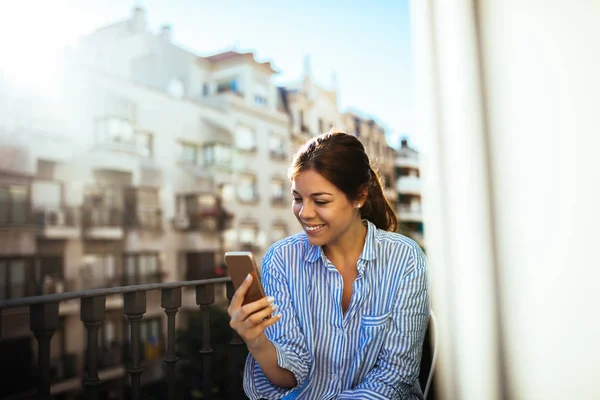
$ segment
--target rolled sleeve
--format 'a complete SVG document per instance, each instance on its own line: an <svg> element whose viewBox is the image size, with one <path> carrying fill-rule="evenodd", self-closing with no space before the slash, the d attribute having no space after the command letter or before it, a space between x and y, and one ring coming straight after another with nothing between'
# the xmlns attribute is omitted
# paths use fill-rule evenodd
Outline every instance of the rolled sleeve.
<svg viewBox="0 0 600 400"><path fill-rule="evenodd" d="M416 244L407 273L402 279L399 295L392 316L392 325L374 367L357 386L340 394L336 399L423 399L423 395L418 381L423 342L428 322L429 312L429 302L425 256Z"/></svg>
<svg viewBox="0 0 600 400"><path fill-rule="evenodd" d="M262 283L267 295L274 296L281 318L277 323L265 330L266 337L273 343L276 350L278 365L294 374L297 384L296 388L285 388L272 384L265 375L256 361L250 353L246 361L244 376L244 389L249 399L280 399L303 385L309 373L311 362L311 357L295 311L292 302L286 276L283 272L283 262L274 249L270 249L263 259L262 274Z"/></svg>

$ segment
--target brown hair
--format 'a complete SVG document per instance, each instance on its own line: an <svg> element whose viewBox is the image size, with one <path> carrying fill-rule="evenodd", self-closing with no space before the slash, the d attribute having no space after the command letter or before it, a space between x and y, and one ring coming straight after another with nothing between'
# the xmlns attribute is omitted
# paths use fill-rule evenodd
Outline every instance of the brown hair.
<svg viewBox="0 0 600 400"><path fill-rule="evenodd" d="M398 222L395 212L383 192L383 183L376 169L371 164L362 143L354 136L343 132L332 130L309 140L295 153L287 175L292 179L302 172L311 169L317 172L343 192L351 202L359 198L363 189L367 189L367 197L360 210L362 218L371 221L377 228L390 231L396 231Z"/></svg>

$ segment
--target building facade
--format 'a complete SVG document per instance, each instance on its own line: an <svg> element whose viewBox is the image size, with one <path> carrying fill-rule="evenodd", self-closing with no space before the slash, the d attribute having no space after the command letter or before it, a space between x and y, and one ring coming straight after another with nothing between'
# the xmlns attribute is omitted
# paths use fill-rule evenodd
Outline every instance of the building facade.
<svg viewBox="0 0 600 400"><path fill-rule="evenodd" d="M409 236L418 242L423 247L425 246L421 200L421 185L420 176L419 155L417 151L410 147L407 140L403 139L395 160L395 166L397 178L396 185L398 196L397 212L401 225L401 232Z"/></svg>

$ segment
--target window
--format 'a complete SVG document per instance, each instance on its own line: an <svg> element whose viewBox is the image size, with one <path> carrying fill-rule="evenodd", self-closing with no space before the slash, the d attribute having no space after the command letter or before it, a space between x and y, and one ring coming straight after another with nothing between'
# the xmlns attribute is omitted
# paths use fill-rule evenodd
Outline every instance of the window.
<svg viewBox="0 0 600 400"><path fill-rule="evenodd" d="M149 158L153 156L153 135L149 133L143 132L136 132L136 147L140 156L144 157Z"/></svg>
<svg viewBox="0 0 600 400"><path fill-rule="evenodd" d="M198 146L194 144L179 142L179 162L184 164L191 165L196 165L198 162Z"/></svg>
<svg viewBox="0 0 600 400"><path fill-rule="evenodd" d="M216 271L215 252L188 252L186 255L186 271L185 280L194 280L209 279L217 277Z"/></svg>
<svg viewBox="0 0 600 400"><path fill-rule="evenodd" d="M360 137L361 130L360 127L360 121L358 118L354 118L354 134L356 137Z"/></svg>
<svg viewBox="0 0 600 400"><path fill-rule="evenodd" d="M301 109L299 112L299 116L300 128L301 132L309 132L309 130L307 126L305 125L304 120L304 113Z"/></svg>
<svg viewBox="0 0 600 400"><path fill-rule="evenodd" d="M230 92L236 93L240 93L239 90L238 80L235 78L227 80L221 81L217 83L217 93Z"/></svg>
<svg viewBox="0 0 600 400"><path fill-rule="evenodd" d="M288 234L288 229L286 224L282 222L277 222L272 225L271 232L271 240L272 242L276 242L276 241L286 237Z"/></svg>
<svg viewBox="0 0 600 400"><path fill-rule="evenodd" d="M251 151L256 149L256 136L253 131L246 127L237 127L235 134L235 139L236 147L241 150Z"/></svg>
<svg viewBox="0 0 600 400"><path fill-rule="evenodd" d="M160 282L159 265L159 256L155 253L151 253L147 254L131 254L125 255L125 268L124 285L130 285L155 283Z"/></svg>
<svg viewBox="0 0 600 400"><path fill-rule="evenodd" d="M262 82L257 82L255 86L255 104L262 106L264 106L267 104L268 94L268 86L266 83Z"/></svg>
<svg viewBox="0 0 600 400"><path fill-rule="evenodd" d="M241 225L239 229L239 242L242 247L253 247L257 245L256 241L259 233L258 227L255 223L247 222Z"/></svg>
<svg viewBox="0 0 600 400"><path fill-rule="evenodd" d="M136 210L138 225L145 228L160 228L161 209L160 211L158 192L157 189L138 189L136 192L136 201L137 205Z"/></svg>
<svg viewBox="0 0 600 400"><path fill-rule="evenodd" d="M159 358L161 353L162 339L162 323L161 318L145 318L140 321L140 337L143 349L142 356L143 360L153 360ZM130 353L129 348L131 344L129 341L131 337L131 327L129 323L125 324L125 333L127 340L127 348L125 352L127 358L130 358Z"/></svg>
<svg viewBox="0 0 600 400"><path fill-rule="evenodd" d="M116 186L103 186L101 187L87 188L84 198L84 212L83 216L85 225L90 226L121 226L123 221L123 194L121 188Z"/></svg>
<svg viewBox="0 0 600 400"><path fill-rule="evenodd" d="M39 208L50 208L59 209L61 205L62 191L61 182L36 180L32 184L31 189L33 201L36 209Z"/></svg>
<svg viewBox="0 0 600 400"><path fill-rule="evenodd" d="M285 204L285 181L278 178L274 178L271 182L271 186L270 190L271 194L271 199L273 204Z"/></svg>
<svg viewBox="0 0 600 400"><path fill-rule="evenodd" d="M118 284L115 280L116 271L116 257L112 254L106 253L104 254L84 254L79 273L83 290L98 288L108 287Z"/></svg>
<svg viewBox="0 0 600 400"><path fill-rule="evenodd" d="M22 258L18 259L0 259L0 300L4 300L12 298L24 297L31 294L31 282L29 270L31 264L29 260Z"/></svg>
<svg viewBox="0 0 600 400"><path fill-rule="evenodd" d="M171 80L167 86L166 93L175 98L180 99L185 95L185 87L183 83L180 79L175 78Z"/></svg>
<svg viewBox="0 0 600 400"><path fill-rule="evenodd" d="M208 84L206 83L204 83L203 86L202 93L205 97L209 95L210 93L210 89Z"/></svg>
<svg viewBox="0 0 600 400"><path fill-rule="evenodd" d="M243 202L250 202L257 201L258 199L256 184L256 177L253 175L246 174L240 176L238 187L237 195L239 200Z"/></svg>
<svg viewBox="0 0 600 400"><path fill-rule="evenodd" d="M232 158L231 155L231 148L223 144L219 143L213 143L209 144L206 144L203 149L204 155L204 165L207 166L217 165L226 166L230 164Z"/></svg>
<svg viewBox="0 0 600 400"><path fill-rule="evenodd" d="M134 130L132 124L127 120L116 118L109 118L105 119L96 120L96 139L98 143L127 143L131 144L135 143Z"/></svg>
<svg viewBox="0 0 600 400"><path fill-rule="evenodd" d="M218 213L216 197L213 193L204 193L200 194L187 195L182 197L183 204L180 203L180 212L187 212L190 222L190 228L209 232L216 232L218 225ZM181 207L184 207L185 211L181 210Z"/></svg>
<svg viewBox="0 0 600 400"><path fill-rule="evenodd" d="M29 219L29 190L27 186L23 185L7 185L5 186L0 186L0 225L12 225L25 224Z"/></svg>
<svg viewBox="0 0 600 400"><path fill-rule="evenodd" d="M272 132L269 136L269 151L272 158L282 159L286 158L286 154L284 144L283 138L279 135Z"/></svg>

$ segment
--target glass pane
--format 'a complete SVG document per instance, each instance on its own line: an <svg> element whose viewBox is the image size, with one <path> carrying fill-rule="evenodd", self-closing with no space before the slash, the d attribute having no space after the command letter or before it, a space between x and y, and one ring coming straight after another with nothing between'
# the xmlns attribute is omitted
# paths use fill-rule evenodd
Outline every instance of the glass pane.
<svg viewBox="0 0 600 400"><path fill-rule="evenodd" d="M34 203L36 207L53 208L59 208L61 203L61 188L60 184L56 182L41 181L37 181L32 184L32 198Z"/></svg>
<svg viewBox="0 0 600 400"><path fill-rule="evenodd" d="M105 257L105 277L108 278L113 278L115 274L115 257L111 254L110 254Z"/></svg>
<svg viewBox="0 0 600 400"><path fill-rule="evenodd" d="M2 261L0 261L0 300L5 300L7 297L7 282L8 284L7 277L6 262Z"/></svg>
<svg viewBox="0 0 600 400"><path fill-rule="evenodd" d="M284 194L284 183L278 180L275 180L271 182L271 194L272 198L283 198Z"/></svg>
<svg viewBox="0 0 600 400"><path fill-rule="evenodd" d="M109 320L105 320L105 342L108 346L115 338L115 327L113 322Z"/></svg>
<svg viewBox="0 0 600 400"><path fill-rule="evenodd" d="M22 224L26 222L27 213L28 191L26 187L18 185L20 186L10 186L11 208L11 214L12 222L16 224Z"/></svg>
<svg viewBox="0 0 600 400"><path fill-rule="evenodd" d="M9 192L8 188L6 188L0 187L0 224L4 224L8 223L9 201Z"/></svg>
<svg viewBox="0 0 600 400"><path fill-rule="evenodd" d="M126 275L128 279L128 282L132 282L135 275L135 256L130 255L126 257Z"/></svg>
<svg viewBox="0 0 600 400"><path fill-rule="evenodd" d="M238 148L247 150L255 148L255 137L254 133L249 128L241 127L236 130L235 136L236 140L236 144Z"/></svg>
<svg viewBox="0 0 600 400"><path fill-rule="evenodd" d="M21 260L15 260L10 262L10 273L11 297L23 297L25 294L25 261Z"/></svg>
<svg viewBox="0 0 600 400"><path fill-rule="evenodd" d="M157 344L160 337L160 320L152 320L150 323L150 341L153 345Z"/></svg>
<svg viewBox="0 0 600 400"><path fill-rule="evenodd" d="M145 133L137 133L136 136L137 147L139 154L145 157L150 157L152 154L152 135Z"/></svg>

